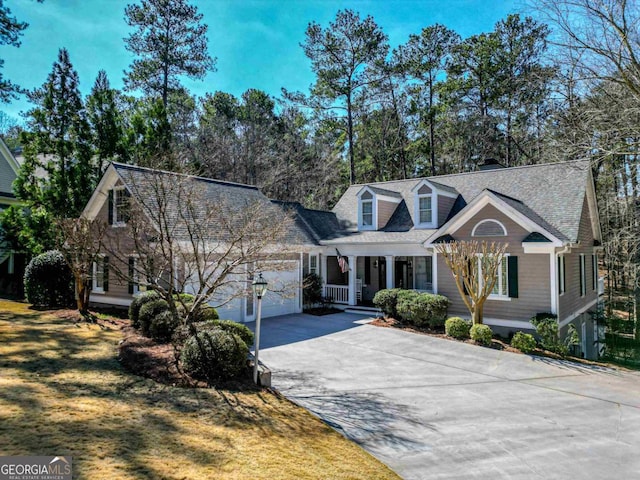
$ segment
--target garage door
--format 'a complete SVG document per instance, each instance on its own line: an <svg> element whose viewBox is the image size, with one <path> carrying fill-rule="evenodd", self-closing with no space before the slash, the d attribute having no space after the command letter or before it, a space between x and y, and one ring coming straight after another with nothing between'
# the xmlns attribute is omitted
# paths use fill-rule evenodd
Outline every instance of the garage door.
<svg viewBox="0 0 640 480"><path fill-rule="evenodd" d="M263 277L268 281L268 290L262 301L262 316L263 318L300 312L300 291L299 262L288 262L287 269L282 271L263 272Z"/></svg>

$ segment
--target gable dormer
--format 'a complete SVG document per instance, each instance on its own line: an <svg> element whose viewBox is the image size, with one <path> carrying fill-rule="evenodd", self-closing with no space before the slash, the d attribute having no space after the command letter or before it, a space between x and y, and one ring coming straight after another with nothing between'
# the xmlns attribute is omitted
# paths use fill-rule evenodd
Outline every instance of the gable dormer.
<svg viewBox="0 0 640 480"><path fill-rule="evenodd" d="M372 186L365 186L357 193L358 203L358 230L378 230L383 228L392 216L398 205L402 200L402 196L399 193Z"/></svg>
<svg viewBox="0 0 640 480"><path fill-rule="evenodd" d="M458 192L451 187L434 182L423 178L412 190L414 207L413 211L414 227L420 229L430 229L439 228L445 221L458 196Z"/></svg>

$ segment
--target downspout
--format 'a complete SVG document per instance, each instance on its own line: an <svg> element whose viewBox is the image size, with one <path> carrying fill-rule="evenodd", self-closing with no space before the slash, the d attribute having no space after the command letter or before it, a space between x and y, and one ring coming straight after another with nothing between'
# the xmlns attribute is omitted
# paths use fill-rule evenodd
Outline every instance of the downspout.
<svg viewBox="0 0 640 480"><path fill-rule="evenodd" d="M560 324L561 320L560 311L560 304L559 283L556 279L557 284L554 294L556 297L556 312L558 324ZM567 244L566 246L562 248L559 252L556 253L554 258L556 267L555 270L556 274L556 278L558 277L558 270L557 266L558 264L557 260L560 256L570 252L571 248L571 244ZM566 277L566 270L563 275ZM565 292L566 290L566 283L565 285Z"/></svg>

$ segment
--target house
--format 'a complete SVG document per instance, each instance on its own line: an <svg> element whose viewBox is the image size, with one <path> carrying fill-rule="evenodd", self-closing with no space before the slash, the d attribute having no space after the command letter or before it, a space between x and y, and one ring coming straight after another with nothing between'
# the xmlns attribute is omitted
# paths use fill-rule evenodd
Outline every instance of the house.
<svg viewBox="0 0 640 480"><path fill-rule="evenodd" d="M22 279L24 268L25 256L13 251L9 245L0 237L0 292L4 293L20 295L22 288ZM13 205L20 205L19 201L14 195L12 186L14 181L17 177L19 170L19 165L12 153L4 142L0 138L0 211L1 211Z"/></svg>
<svg viewBox="0 0 640 480"><path fill-rule="evenodd" d="M469 173L356 185L350 186L331 211L308 210L297 203L271 202L255 187L207 179L199 180L220 194L238 198L254 198L268 206L289 209L295 216L294 231L283 251L290 268L264 274L269 280L284 279L294 285L295 294L286 298L272 295L264 310L265 316L301 312L302 278L308 273L316 273L323 279L325 296L344 308L372 305L374 294L382 289L398 287L445 295L451 300L450 315L470 316L460 297L452 275L436 248L437 243L458 240L483 240L509 243L494 292L485 303L484 322L500 333L534 330L529 320L538 313L549 312L557 315L562 335L566 333L569 324L574 324L581 339L581 351L587 358L597 357L598 328L591 315L597 305L602 286L597 270L601 236L593 179L588 161L572 161L502 169L497 165ZM108 197L118 198L116 191L127 189L127 174L148 175L147 169L117 164L111 164L84 212L88 217L108 219ZM247 295L227 305L221 315L238 321L254 320L254 299ZM91 298L93 302L129 304L133 290L110 281L111 290L94 291Z"/></svg>
<svg viewBox="0 0 640 480"><path fill-rule="evenodd" d="M550 312L558 316L561 334L565 335L569 324L574 324L581 339L581 351L588 358L596 358L598 331L591 314L595 310L602 288L597 269L601 240L600 226L593 180L588 160L505 168L495 165L475 172L350 186L330 212L317 212L300 209L300 213L315 232L318 247L305 254L307 271L317 272L325 281L325 293L336 303L348 306L369 305L379 289L398 287L442 294L451 299L450 314L469 318L469 314L458 293L453 276L435 247L436 243L457 240L481 240L509 243L494 292L484 305L484 322L500 333L534 330L528 320L538 313ZM350 270L343 274L337 262L338 253L347 259Z"/></svg>
<svg viewBox="0 0 640 480"><path fill-rule="evenodd" d="M257 187L205 178L189 176L117 163L109 165L83 212L83 216L92 220L97 219L107 225L107 241L112 247L93 268L93 286L90 301L94 304L128 306L135 294L146 289L146 284L137 262L141 261L127 229L127 209L141 208L159 185L158 178L162 178L163 186L187 181L197 187L201 200L223 203L231 210L240 211L249 204L255 205L266 212L280 210L284 207L278 202L273 202L263 195ZM273 246L278 250L277 263L261 272L270 285L270 291L262 303L262 316L265 317L302 312L302 251L317 245L297 218L280 245ZM251 277L249 273L238 278L236 273L229 291L224 291L210 302L217 307L222 318L243 322L254 321L256 312L256 300L250 293ZM188 294L197 291L195 281L184 277L185 266L181 265L176 270L176 278L164 280L173 282ZM181 230L175 230L176 244L181 242L184 249L193 248L186 233ZM181 221L172 205L167 205L168 221L178 225ZM211 237L203 239L211 245L218 241L216 228L213 226L205 232ZM128 278L116 274L128 270ZM207 218L197 218L197 222L207 223ZM121 254L115 259L114 248Z"/></svg>

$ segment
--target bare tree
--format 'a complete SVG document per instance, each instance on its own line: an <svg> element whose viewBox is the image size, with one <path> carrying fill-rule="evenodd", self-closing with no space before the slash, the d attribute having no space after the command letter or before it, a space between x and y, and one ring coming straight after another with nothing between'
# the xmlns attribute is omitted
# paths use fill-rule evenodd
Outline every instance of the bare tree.
<svg viewBox="0 0 640 480"><path fill-rule="evenodd" d="M131 193L126 229L115 229L116 235L110 235L105 247L117 261L112 269L120 279L141 284L158 292L167 302L173 314L187 325L203 305L210 302L219 307L248 293L253 276L263 270L275 271L289 268L283 246L292 231L292 219L284 210L272 203L256 189L190 176L158 171L131 169L124 180ZM177 293L192 293L194 301L185 302ZM281 284L273 289L286 290L287 286ZM178 315L179 305L184 314ZM137 261L129 262L133 255Z"/></svg>
<svg viewBox="0 0 640 480"><path fill-rule="evenodd" d="M483 309L485 301L494 289L498 276L498 270L501 265L508 244L491 242L489 245L486 241L480 243L476 241L455 241L451 243L436 244L436 251L442 255L447 265L452 272L458 290L463 301L471 314L473 324L483 324Z"/></svg>
<svg viewBox="0 0 640 480"><path fill-rule="evenodd" d="M83 217L59 220L56 225L60 234L58 238L58 248L63 254L74 276L76 288L76 298L78 311L86 317L88 313L89 300L92 287L93 271L93 265L101 259L101 253L102 243L107 227L105 223L96 220L91 221Z"/></svg>
<svg viewBox="0 0 640 480"><path fill-rule="evenodd" d="M640 59L637 55L640 48L640 34L637 26L640 21L640 11L636 1L620 0L531 0L532 6L541 14L542 18L553 26L558 34L554 40L559 46L569 49L574 55L564 57L579 60L583 78L599 81L604 80L622 85L637 98L640 98Z"/></svg>

